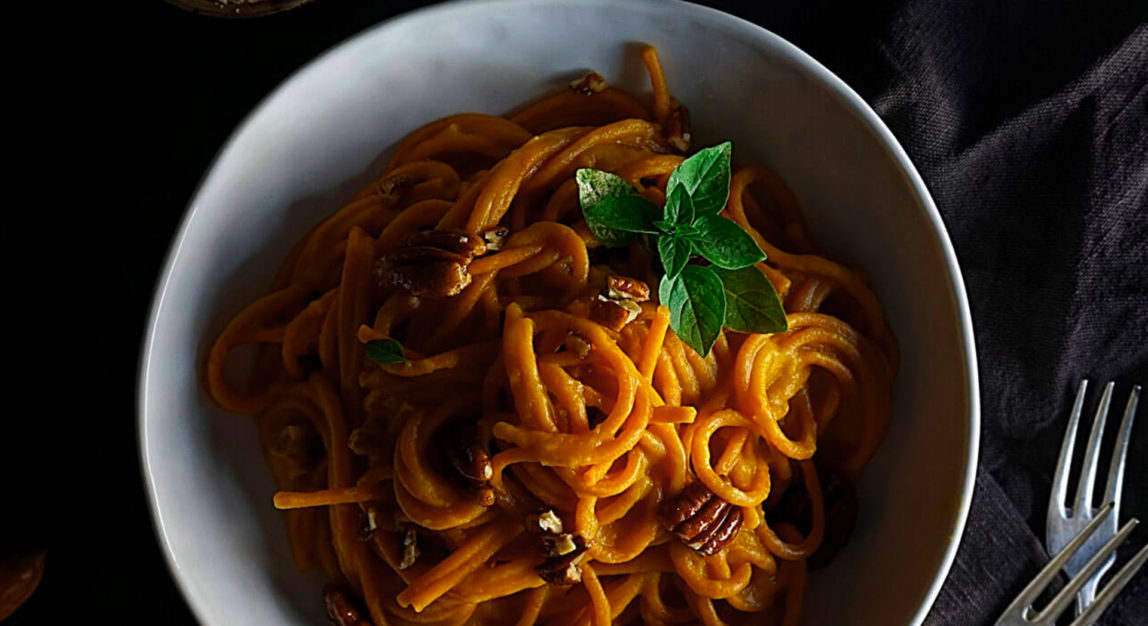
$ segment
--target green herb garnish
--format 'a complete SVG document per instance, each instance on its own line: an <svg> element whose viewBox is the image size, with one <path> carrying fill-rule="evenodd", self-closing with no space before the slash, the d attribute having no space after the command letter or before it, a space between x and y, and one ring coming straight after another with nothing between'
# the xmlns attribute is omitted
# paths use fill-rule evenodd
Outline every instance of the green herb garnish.
<svg viewBox="0 0 1148 626"><path fill-rule="evenodd" d="M749 234L737 223L720 215L729 197L731 143L703 149L677 166L668 179L665 205L661 210L624 179L608 172L583 168L576 172L581 207L588 229L607 247L626 246L643 237L648 248L656 254L664 271L658 291L661 303L669 307L672 328L687 345L705 357L723 328L746 333L774 333L787 330L786 314L770 281L753 265L767 258ZM699 257L710 265L689 262Z"/></svg>
<svg viewBox="0 0 1148 626"><path fill-rule="evenodd" d="M385 365L390 364L409 363L404 353L402 345L396 340L392 338L384 338L386 339L373 340L365 344L365 351L368 358L372 361L376 363Z"/></svg>

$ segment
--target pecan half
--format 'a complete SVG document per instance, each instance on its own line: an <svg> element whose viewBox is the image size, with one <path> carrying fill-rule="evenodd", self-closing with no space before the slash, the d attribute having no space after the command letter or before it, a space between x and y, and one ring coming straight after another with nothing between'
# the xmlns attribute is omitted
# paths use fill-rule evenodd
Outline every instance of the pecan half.
<svg viewBox="0 0 1148 626"><path fill-rule="evenodd" d="M334 626L373 626L372 622L364 616L349 597L335 585L327 584L324 588L324 599L328 618Z"/></svg>
<svg viewBox="0 0 1148 626"><path fill-rule="evenodd" d="M488 506L494 503L493 491L489 487L489 482L493 475L493 468L489 451L479 435L477 426L474 422L463 420L455 420L444 425L437 435L442 453L452 469L456 478L467 487L479 492L483 504Z"/></svg>
<svg viewBox="0 0 1148 626"><path fill-rule="evenodd" d="M618 332L641 314L641 306L637 303L649 300L649 287L643 281L620 275L609 275L607 279L606 289L591 304L590 317L594 322Z"/></svg>
<svg viewBox="0 0 1148 626"><path fill-rule="evenodd" d="M632 300L638 302L644 302L649 299L650 289L646 283L637 279L621 275L614 274L607 277L607 298L614 300Z"/></svg>
<svg viewBox="0 0 1148 626"><path fill-rule="evenodd" d="M591 95L602 91L607 88L607 83L604 77L595 72L590 72L583 77L572 81L569 85L570 89L576 93L582 95Z"/></svg>
<svg viewBox="0 0 1148 626"><path fill-rule="evenodd" d="M663 526L677 536L691 548L708 556L717 553L735 536L743 521L743 515L741 509L720 498L700 481L696 481L685 487L676 499L668 501L663 510Z"/></svg>
<svg viewBox="0 0 1148 626"><path fill-rule="evenodd" d="M456 230L433 230L417 232L406 243L383 254L375 264L376 277L381 286L397 286L405 289L415 296L435 298L457 295L470 283L471 277L467 269L471 260L486 251L486 245L482 238L474 234Z"/></svg>

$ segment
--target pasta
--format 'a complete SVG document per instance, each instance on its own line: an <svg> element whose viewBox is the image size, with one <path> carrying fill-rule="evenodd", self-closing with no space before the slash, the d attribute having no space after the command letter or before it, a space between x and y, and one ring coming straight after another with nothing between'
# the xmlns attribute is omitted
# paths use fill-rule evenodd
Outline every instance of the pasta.
<svg viewBox="0 0 1148 626"><path fill-rule="evenodd" d="M664 202L667 177L689 151L689 114L670 94L655 50L642 51L654 91L652 110L594 74L507 117L468 113L437 120L415 131L395 148L381 175L340 210L314 226L286 257L270 292L238 313L217 338L206 361L208 394L225 410L255 416L298 568L320 568L333 583L326 595L332 619L341 624L611 624L796 624L812 559L840 545L838 485L853 482L884 436L898 354L878 300L858 273L819 255L789 188L767 168L749 165L733 172L725 215L748 231L769 259L757 265L782 297L789 329L775 334L721 333L708 356L700 356L671 331L668 308L636 297L631 320L603 321L594 304L612 280L657 285L650 253L639 244L608 250L586 229L573 172L586 166L617 173L655 202ZM249 344L261 347L251 379L240 389L224 373L231 352ZM387 338L401 343L405 361L375 363L364 347Z"/></svg>

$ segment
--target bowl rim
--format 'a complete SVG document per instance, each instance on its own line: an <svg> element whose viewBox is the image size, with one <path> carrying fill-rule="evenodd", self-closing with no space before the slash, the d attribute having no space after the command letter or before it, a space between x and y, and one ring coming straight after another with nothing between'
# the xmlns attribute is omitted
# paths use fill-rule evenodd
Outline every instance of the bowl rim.
<svg viewBox="0 0 1148 626"><path fill-rule="evenodd" d="M151 458L154 452L148 448L147 392L159 317L176 263L200 206L200 197L222 159L232 151L243 131L301 76L317 70L345 50L409 21L428 20L462 11L513 8L524 5L607 6L630 10L635 6L653 7L678 12L684 16L720 22L756 44L780 51L854 110L894 160L921 206L939 244L945 264L952 305L957 314L968 403L966 429L965 468L961 483L961 494L949 540L933 578L909 624L919 626L929 613L953 564L967 523L979 464L980 416L979 377L971 312L958 258L942 219L927 186L897 139L875 111L844 81L799 47L761 26L720 10L681 0L628 0L624 5L612 0L454 0L401 13L369 26L330 47L288 75L241 119L211 160L194 191L168 249L155 288L140 349L136 380L136 422L141 471L152 521L169 572L198 622L209 625L207 599L200 597L182 574L173 551L158 499L159 487L153 477Z"/></svg>

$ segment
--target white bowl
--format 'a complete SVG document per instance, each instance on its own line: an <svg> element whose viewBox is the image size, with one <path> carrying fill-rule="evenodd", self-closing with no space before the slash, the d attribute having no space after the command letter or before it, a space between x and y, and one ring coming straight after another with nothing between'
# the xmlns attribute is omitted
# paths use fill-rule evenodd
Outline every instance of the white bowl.
<svg viewBox="0 0 1148 626"><path fill-rule="evenodd" d="M920 177L888 129L855 93L812 58L764 29L720 12L684 3L644 0L495 1L448 4L406 15L368 30L305 67L267 98L235 132L202 183L181 226L157 288L141 361L139 382L140 446L154 517L171 570L200 621L211 626L324 624L319 576L298 574L291 564L281 516L270 506L273 487L250 419L217 411L202 392L198 368L213 337L241 306L264 293L281 258L309 225L338 208L379 166L379 156L412 129L435 118L460 111L504 112L554 89L591 67L617 85L644 93L649 87L633 44L645 41L658 46L672 91L692 110L697 146L732 138L738 161L768 163L788 181L804 205L811 227L832 256L869 273L903 351L890 430L860 484L861 514L852 541L831 567L814 575L806 602L807 624L920 624L951 565L970 502L977 454L978 394L972 329L959 267L937 211Z"/></svg>

